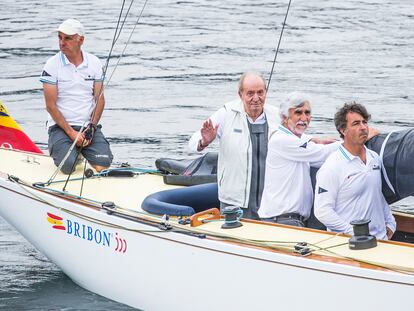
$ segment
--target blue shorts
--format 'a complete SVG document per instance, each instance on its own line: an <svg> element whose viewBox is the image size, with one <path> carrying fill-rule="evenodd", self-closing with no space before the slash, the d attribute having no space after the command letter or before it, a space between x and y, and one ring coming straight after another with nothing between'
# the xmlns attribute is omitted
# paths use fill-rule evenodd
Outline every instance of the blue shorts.
<svg viewBox="0 0 414 311"><path fill-rule="evenodd" d="M81 149L81 152L84 158L93 166L98 165L98 166L109 167L113 159L113 156L108 142L101 131L101 125L98 126L91 144ZM56 166L59 166L73 143L73 142L59 126L55 125L50 127L48 131L49 135L48 146L50 155L53 159ZM77 158L77 154L80 149L79 147L75 146L71 153L66 160L61 170L65 174L70 174L75 168L74 164ZM78 131L82 128L79 126L71 126L74 130Z"/></svg>

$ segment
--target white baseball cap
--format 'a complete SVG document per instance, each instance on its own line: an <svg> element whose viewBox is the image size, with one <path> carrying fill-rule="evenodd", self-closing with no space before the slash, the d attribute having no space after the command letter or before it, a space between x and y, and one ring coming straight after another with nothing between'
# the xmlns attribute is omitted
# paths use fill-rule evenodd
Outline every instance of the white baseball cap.
<svg viewBox="0 0 414 311"><path fill-rule="evenodd" d="M57 29L57 31L61 32L67 35L73 35L77 34L81 36L84 36L84 28L83 26L78 20L74 19L68 19L63 22L60 25Z"/></svg>

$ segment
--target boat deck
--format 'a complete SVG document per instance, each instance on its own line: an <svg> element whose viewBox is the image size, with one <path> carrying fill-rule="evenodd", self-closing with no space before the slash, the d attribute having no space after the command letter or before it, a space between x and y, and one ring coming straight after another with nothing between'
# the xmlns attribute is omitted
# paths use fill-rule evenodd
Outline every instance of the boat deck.
<svg viewBox="0 0 414 311"><path fill-rule="evenodd" d="M137 211L141 211L141 202L150 194L159 191L176 188L178 186L167 185L163 183L163 179L159 175L145 174L132 177L101 177L85 178L83 182L82 197L101 202L110 201L126 209ZM25 182L31 183L40 182L45 184L56 170L53 160L49 156L32 153L28 153L0 148L0 172L13 175L18 177ZM83 164L77 166L75 172L71 175L70 180L65 190L71 194L80 195L82 186ZM54 179L54 181L48 188L61 191L64 187L67 176L59 172Z"/></svg>
<svg viewBox="0 0 414 311"><path fill-rule="evenodd" d="M410 273L414 273L414 246L409 244L394 242L380 241L377 247L368 250L356 251L350 250L348 246L349 236L304 228L299 228L254 221L243 221L243 227L224 231L221 227L223 221L211 221L190 230L208 234L213 237L223 239L227 238L229 242L277 251L283 250L291 253L296 243L306 241L312 252L313 259L318 256L323 257L326 262L334 259L347 260L353 265L368 264L372 267L400 270ZM135 212L143 212L140 207L142 202L149 194L163 190L176 188L176 186L165 185L161 176L148 174L131 177L100 177L84 178L82 197L100 202L110 201L126 210L130 211L132 216ZM0 172L12 174L29 183L46 182L56 169L51 158L47 156L4 149L0 149ZM82 167L80 166L72 176L65 191L73 195L79 195L82 183ZM58 173L54 182L48 188L61 191L68 176Z"/></svg>

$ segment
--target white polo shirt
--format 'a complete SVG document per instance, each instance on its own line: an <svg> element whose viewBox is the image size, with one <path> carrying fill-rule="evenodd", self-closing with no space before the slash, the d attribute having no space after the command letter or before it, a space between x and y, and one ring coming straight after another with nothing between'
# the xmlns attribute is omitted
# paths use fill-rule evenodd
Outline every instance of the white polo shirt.
<svg viewBox="0 0 414 311"><path fill-rule="evenodd" d="M314 208L315 216L331 231L353 234L353 230L350 224L352 220L370 219L369 227L370 233L380 239L387 239L386 230L388 226L394 233L396 228L396 223L389 207L382 194L381 173L381 162L378 155L373 151L366 148L366 164L357 156L353 155L342 146L329 157L317 173L317 182L315 190L315 197Z"/></svg>
<svg viewBox="0 0 414 311"><path fill-rule="evenodd" d="M281 215L287 213L297 213L308 219L310 215L313 198L313 193L310 175L310 166L319 167L332 152L336 150L340 146L340 142L324 145L311 142L312 136L302 134L300 138L283 126L279 125L278 129L271 137L269 141L266 165L264 188L260 207L258 213L261 218L268 218Z"/></svg>
<svg viewBox="0 0 414 311"><path fill-rule="evenodd" d="M77 67L71 63L63 53L59 52L48 60L45 65L42 73L40 77L40 82L56 85L58 89L57 107L67 121L70 125L81 126L90 119L92 107L95 103L93 93L94 82L102 82L102 65L97 57L89 53L82 51L83 55L83 62ZM49 114L48 123L48 128L56 123Z"/></svg>

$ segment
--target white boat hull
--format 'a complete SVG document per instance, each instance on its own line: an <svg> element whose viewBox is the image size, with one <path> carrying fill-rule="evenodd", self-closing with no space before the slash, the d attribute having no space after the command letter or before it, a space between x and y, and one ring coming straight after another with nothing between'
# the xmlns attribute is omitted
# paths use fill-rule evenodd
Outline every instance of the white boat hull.
<svg viewBox="0 0 414 311"><path fill-rule="evenodd" d="M414 275L370 269L295 256L213 239L201 238L186 234L160 230L150 225L108 214L104 211L94 209L30 188L23 187L0 177L0 215L16 228L25 238L57 265L75 282L86 289L111 299L144 310L300 310L307 308L314 310L348 310L352 306L359 310L390 310L398 306L398 310L412 310L411 295L414 291ZM61 217L64 230L54 229L48 218L48 213Z"/></svg>

